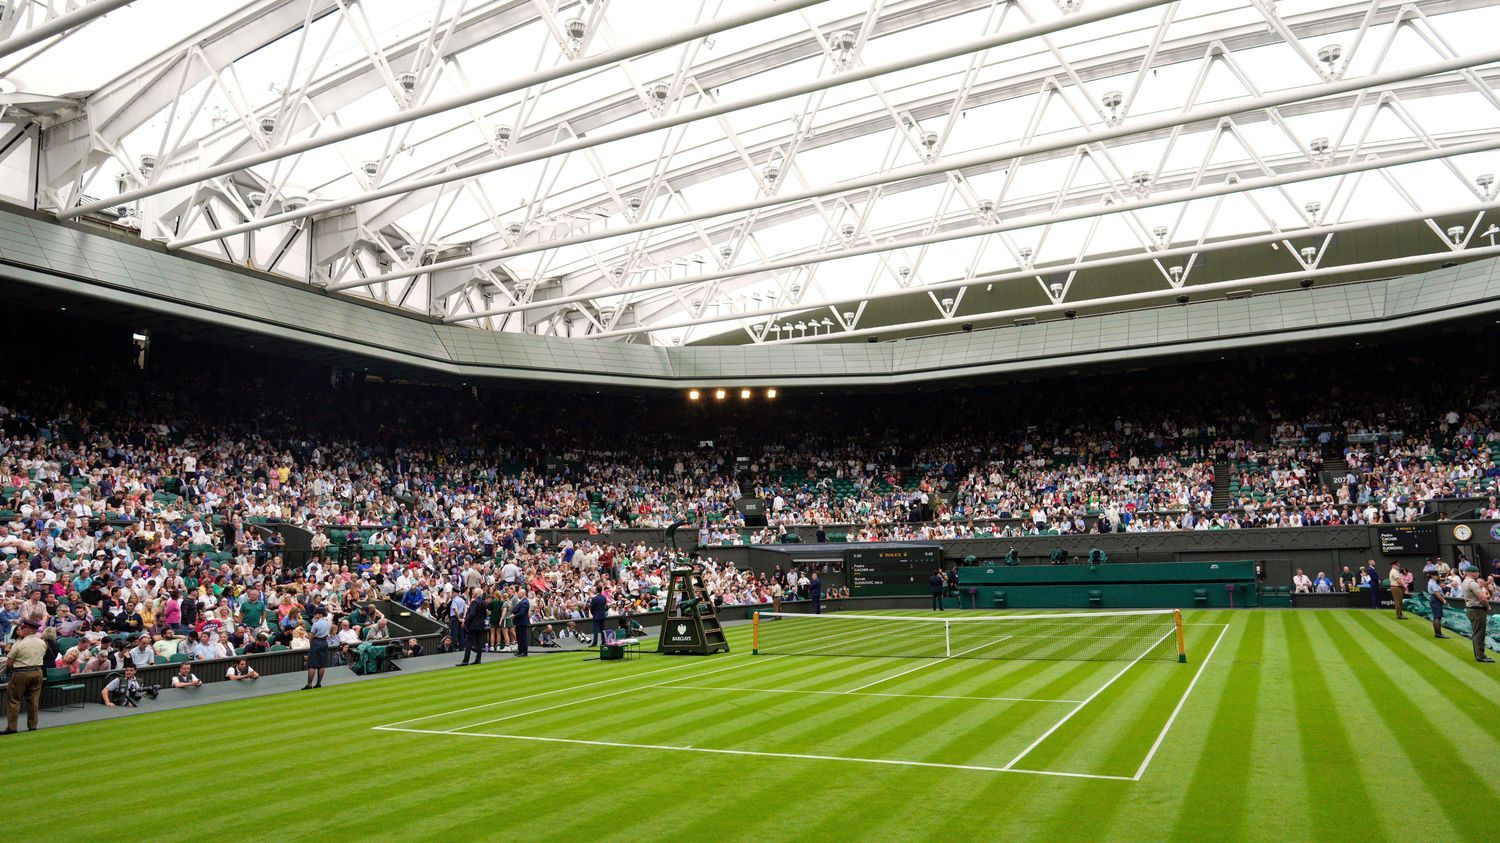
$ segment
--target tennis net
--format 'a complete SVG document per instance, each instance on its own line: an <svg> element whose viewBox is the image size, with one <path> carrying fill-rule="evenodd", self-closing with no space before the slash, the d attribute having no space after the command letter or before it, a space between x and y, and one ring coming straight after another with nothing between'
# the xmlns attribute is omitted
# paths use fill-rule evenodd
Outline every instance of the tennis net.
<svg viewBox="0 0 1500 843"><path fill-rule="evenodd" d="M1186 661L1179 610L1165 610L946 617L888 615L759 613L754 617L754 654L1085 661L1140 660Z"/></svg>

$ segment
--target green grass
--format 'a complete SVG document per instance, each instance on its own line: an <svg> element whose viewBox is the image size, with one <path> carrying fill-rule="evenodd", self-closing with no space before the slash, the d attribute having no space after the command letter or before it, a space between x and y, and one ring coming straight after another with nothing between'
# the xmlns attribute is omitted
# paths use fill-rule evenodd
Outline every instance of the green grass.
<svg viewBox="0 0 1500 843"><path fill-rule="evenodd" d="M1423 621L1358 610L1254 610L1186 612L1190 661L1004 661L749 655L747 627L729 631L735 653L705 658L648 656L626 663L585 662L573 653L506 662L143 715L4 738L0 745L10 776L2 824L15 839L107 839L126 829L164 840L217 836L461 839L803 839L1286 840L1479 839L1491 831L1500 782L1500 672L1472 661L1466 640L1435 641ZM858 694L841 693L892 676Z"/></svg>

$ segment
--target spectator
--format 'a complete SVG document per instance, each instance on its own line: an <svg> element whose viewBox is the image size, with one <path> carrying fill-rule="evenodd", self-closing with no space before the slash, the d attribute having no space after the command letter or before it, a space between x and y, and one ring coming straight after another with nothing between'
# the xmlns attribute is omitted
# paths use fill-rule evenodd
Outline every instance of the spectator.
<svg viewBox="0 0 1500 843"><path fill-rule="evenodd" d="M178 689L195 688L201 687L203 683L192 671L189 662L182 662L179 667L178 673L173 676L171 682L171 686Z"/></svg>

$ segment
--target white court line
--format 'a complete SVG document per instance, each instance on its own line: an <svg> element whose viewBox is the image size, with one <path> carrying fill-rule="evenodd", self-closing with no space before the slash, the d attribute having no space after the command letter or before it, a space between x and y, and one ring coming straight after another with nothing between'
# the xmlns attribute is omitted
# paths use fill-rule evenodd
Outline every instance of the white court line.
<svg viewBox="0 0 1500 843"><path fill-rule="evenodd" d="M531 709L513 713L497 718L457 727L452 731L461 733L466 729L513 719L519 717L547 712L558 709L592 702L629 693L663 687L674 679L650 685L630 687L622 690L561 703L539 709ZM761 662L745 660L698 674L694 674L694 678L706 676Z"/></svg>
<svg viewBox="0 0 1500 843"><path fill-rule="evenodd" d="M1009 762L1003 768L1008 770L1038 746L1100 694L1128 671L1132 667L1175 632L1174 628L1169 630L1156 641L1100 687L1092 693Z"/></svg>
<svg viewBox="0 0 1500 843"><path fill-rule="evenodd" d="M387 727L374 727L384 731L437 735L452 735L475 738L485 738L619 748L645 749L756 757L824 761L837 761L878 765L949 769L995 773L1007 773L1132 782L1130 777L1122 776L970 765L889 759L822 755L664 745L517 735L429 730Z"/></svg>
<svg viewBox="0 0 1500 843"><path fill-rule="evenodd" d="M596 681L562 687L517 697L513 697L482 704L396 721L385 726L396 726L417 721L528 700L593 686L631 679L636 679L658 673L685 669L691 667L701 667L701 663L690 662L679 665L627 674ZM822 640L845 633L836 633L809 639L809 641Z"/></svg>
<svg viewBox="0 0 1500 843"><path fill-rule="evenodd" d="M475 727L504 721L528 715L542 713L566 707L588 703L637 691L646 690L667 686L680 679L672 678L654 684L639 686L541 708L512 713L505 716L458 727L452 731L460 731ZM688 678L695 679L753 664L760 664L786 656L771 655L763 659L755 658L743 659L732 664L711 670L693 674ZM884 631L846 640L858 640L885 634ZM821 648L816 648L806 652L811 652L831 646L837 646L847 641L838 641ZM822 640L816 637L808 640Z"/></svg>
<svg viewBox="0 0 1500 843"><path fill-rule="evenodd" d="M906 694L896 693L817 690L776 689L712 686L683 685L673 684L672 688L711 691L792 694L834 695L854 695L878 697L953 700L1017 702L1076 704L1079 700L946 695Z"/></svg>
<svg viewBox="0 0 1500 843"><path fill-rule="evenodd" d="M849 690L843 693L856 693L870 687L917 671L938 664L960 657L974 651L1011 638L1013 636L1005 636L994 641L986 642L954 655L940 658L892 675L884 677Z"/></svg>
<svg viewBox="0 0 1500 843"><path fill-rule="evenodd" d="M1210 661L1227 631L1229 625L1225 624L1203 661L1199 666L1183 695L1167 720L1145 758L1132 779L1139 781L1161 745L1169 730Z"/></svg>

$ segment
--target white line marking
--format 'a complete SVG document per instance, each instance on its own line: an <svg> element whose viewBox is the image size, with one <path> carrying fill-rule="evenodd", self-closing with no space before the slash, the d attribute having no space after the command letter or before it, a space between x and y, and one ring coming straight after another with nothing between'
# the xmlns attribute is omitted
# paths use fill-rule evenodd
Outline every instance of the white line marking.
<svg viewBox="0 0 1500 843"><path fill-rule="evenodd" d="M673 678L647 685L628 688L618 691L563 703L538 709L517 712L501 717L457 727L456 731L508 720L531 714L536 714L638 691L668 686L680 678ZM690 675L688 679L695 679L754 664L761 664L784 656L773 655L762 659L754 658L741 660L729 665ZM840 641L826 646L836 646L844 642ZM868 638L881 633L878 633L863 637Z"/></svg>
<svg viewBox="0 0 1500 843"><path fill-rule="evenodd" d="M713 691L790 694L835 695L854 695L878 697L926 699L1016 702L1053 703L1077 704L1078 700L997 697L950 695L936 695L818 690L776 689L712 686L683 685L673 684L672 688Z"/></svg>
<svg viewBox="0 0 1500 843"><path fill-rule="evenodd" d="M631 679L637 679L657 673L679 670L690 667L701 667L699 663L691 662L673 666L623 675L597 681L563 687L477 705L397 721L385 725L394 726L422 720L507 704L593 686Z"/></svg>
<svg viewBox="0 0 1500 843"><path fill-rule="evenodd" d="M1005 636L994 641L986 642L954 655L940 658L892 675L884 677L849 690L844 693L856 693L872 686L939 664L955 659L974 651L1011 638L1013 636Z"/></svg>
<svg viewBox="0 0 1500 843"><path fill-rule="evenodd" d="M453 731L460 731L479 726L510 720L515 718L597 701L633 692L652 689L665 686L676 679L643 686L636 686L605 694L592 696L541 708L512 713L501 717L457 727ZM753 664L764 663L751 660L742 660L726 666L694 675L693 678L703 677Z"/></svg>
<svg viewBox="0 0 1500 843"><path fill-rule="evenodd" d="M1003 767L1008 770L1033 750L1081 710L1085 706L1099 695L1129 670L1150 652L1175 633L1175 628L1169 630L1156 641L1100 687L1092 693Z"/></svg>
<svg viewBox="0 0 1500 843"><path fill-rule="evenodd" d="M547 690L518 697L513 697L491 702L397 721L384 725L393 726L429 719L548 696L578 689L648 676L652 674L685 669L691 667L702 667L701 663L689 662L673 666L623 675L601 680ZM823 640L827 638L835 637L846 633L836 633L809 639L809 641Z"/></svg>
<svg viewBox="0 0 1500 843"><path fill-rule="evenodd" d="M388 727L373 727L383 731L527 741L618 748L644 749L771 758L785 758L802 760L833 761L881 765L949 769L995 773L1009 773L1131 782L1131 777L1042 770L1022 769L876 758L836 756L667 745L662 745L533 736L428 730Z"/></svg>
<svg viewBox="0 0 1500 843"><path fill-rule="evenodd" d="M1167 720L1145 758L1133 777L1134 781L1139 781L1161 745L1179 713L1182 709L1190 694L1212 658L1228 629L1227 623L1219 634L1210 650L1198 668L1183 695Z"/></svg>

